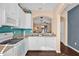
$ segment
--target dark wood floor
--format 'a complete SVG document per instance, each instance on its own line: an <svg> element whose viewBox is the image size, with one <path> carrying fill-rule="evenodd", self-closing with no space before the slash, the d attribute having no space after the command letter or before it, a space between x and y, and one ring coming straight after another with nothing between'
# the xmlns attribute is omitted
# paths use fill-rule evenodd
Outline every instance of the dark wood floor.
<svg viewBox="0 0 79 59"><path fill-rule="evenodd" d="M27 56L79 56L79 53L78 53L70 48L65 46L65 45L61 43L61 53L59 54L54 51L28 51L26 55Z"/></svg>

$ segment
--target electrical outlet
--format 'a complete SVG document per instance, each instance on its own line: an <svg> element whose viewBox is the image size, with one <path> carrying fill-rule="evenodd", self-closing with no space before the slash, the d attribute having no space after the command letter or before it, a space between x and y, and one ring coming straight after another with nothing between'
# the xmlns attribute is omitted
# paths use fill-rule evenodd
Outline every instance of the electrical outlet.
<svg viewBox="0 0 79 59"><path fill-rule="evenodd" d="M75 43L75 47L77 45L76 41Z"/></svg>

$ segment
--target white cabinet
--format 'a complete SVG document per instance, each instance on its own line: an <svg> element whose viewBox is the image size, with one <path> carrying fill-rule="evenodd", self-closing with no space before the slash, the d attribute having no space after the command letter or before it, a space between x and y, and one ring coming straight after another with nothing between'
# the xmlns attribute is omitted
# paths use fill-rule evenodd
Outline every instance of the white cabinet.
<svg viewBox="0 0 79 59"><path fill-rule="evenodd" d="M38 39L37 41L36 37L29 37L28 43L29 47L29 50L38 50ZM36 43L37 43L37 44L36 45Z"/></svg>
<svg viewBox="0 0 79 59"><path fill-rule="evenodd" d="M16 49L12 48L7 51L3 53L3 56L15 56L16 51L14 50Z"/></svg>
<svg viewBox="0 0 79 59"><path fill-rule="evenodd" d="M0 27L2 25L5 19L5 13L4 4L0 4Z"/></svg>
<svg viewBox="0 0 79 59"><path fill-rule="evenodd" d="M2 23L1 25L6 25L13 26L17 26L18 24L18 8L16 7L19 7L17 3L3 3L1 4L0 5L0 10L1 14L0 15Z"/></svg>
<svg viewBox="0 0 79 59"><path fill-rule="evenodd" d="M28 38L24 38L24 54L26 54L28 50Z"/></svg>
<svg viewBox="0 0 79 59"><path fill-rule="evenodd" d="M29 50L56 50L56 38L54 37L29 37L29 42L28 40L29 46Z"/></svg>
<svg viewBox="0 0 79 59"><path fill-rule="evenodd" d="M19 42L18 43L16 47L17 51L16 54L17 52L17 56L24 56L25 51L24 50L25 46L24 45L24 40L22 40Z"/></svg>
<svg viewBox="0 0 79 59"><path fill-rule="evenodd" d="M19 28L24 28L25 26L25 18L26 20L25 16L26 17L24 12L20 7L19 9Z"/></svg>
<svg viewBox="0 0 79 59"><path fill-rule="evenodd" d="M26 52L27 54L28 48L28 38L26 38L22 40L13 46L14 47L10 49L1 55L5 56L25 56Z"/></svg>
<svg viewBox="0 0 79 59"><path fill-rule="evenodd" d="M25 28L28 29L32 29L32 15L30 13L26 13L25 25Z"/></svg>
<svg viewBox="0 0 79 59"><path fill-rule="evenodd" d="M44 47L44 39L41 37L29 37L29 42L28 40L29 46L29 50L40 50L43 45Z"/></svg>
<svg viewBox="0 0 79 59"><path fill-rule="evenodd" d="M19 8L19 26L17 27L21 28L25 28L25 22L26 16L24 11L19 7L18 10Z"/></svg>
<svg viewBox="0 0 79 59"><path fill-rule="evenodd" d="M6 21L5 19L5 25L17 26L18 24L17 25L18 21L18 8L16 7L19 7L17 3L7 3L9 4L5 4L5 17Z"/></svg>
<svg viewBox="0 0 79 59"><path fill-rule="evenodd" d="M28 29L32 29L32 19L31 14L27 13L29 14L23 12L25 11L21 10L20 10L19 21L19 27L22 28Z"/></svg>
<svg viewBox="0 0 79 59"><path fill-rule="evenodd" d="M45 46L47 50L56 50L56 37L45 37L45 41L46 45Z"/></svg>
<svg viewBox="0 0 79 59"><path fill-rule="evenodd" d="M25 56L26 52L27 54L28 48L28 38L26 38L17 43L16 48L17 50L16 55L19 56Z"/></svg>
<svg viewBox="0 0 79 59"><path fill-rule="evenodd" d="M0 27L3 23L3 21L2 21L4 18L4 14L2 10L0 8Z"/></svg>
<svg viewBox="0 0 79 59"><path fill-rule="evenodd" d="M15 26L20 28L31 29L32 29L32 17L30 13L25 13L18 5L18 3L3 3L1 4L0 5L0 27L2 25Z"/></svg>

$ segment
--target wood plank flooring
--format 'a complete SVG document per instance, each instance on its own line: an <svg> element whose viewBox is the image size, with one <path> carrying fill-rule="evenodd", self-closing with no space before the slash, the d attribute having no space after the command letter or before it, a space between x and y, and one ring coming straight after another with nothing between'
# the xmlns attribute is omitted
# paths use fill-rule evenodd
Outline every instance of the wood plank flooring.
<svg viewBox="0 0 79 59"><path fill-rule="evenodd" d="M65 46L65 45L61 43L61 53L59 54L54 51L28 51L26 55L27 56L79 56L79 53L75 51L70 48Z"/></svg>

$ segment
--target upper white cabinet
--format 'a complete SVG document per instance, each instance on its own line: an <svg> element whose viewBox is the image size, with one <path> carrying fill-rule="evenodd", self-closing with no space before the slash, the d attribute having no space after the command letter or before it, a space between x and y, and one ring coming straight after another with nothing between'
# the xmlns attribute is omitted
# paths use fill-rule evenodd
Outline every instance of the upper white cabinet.
<svg viewBox="0 0 79 59"><path fill-rule="evenodd" d="M20 28L31 29L32 29L32 17L30 13L26 13L22 10L23 9L19 7L18 3L3 3L1 4L0 5L0 27L2 25L15 26Z"/></svg>
<svg viewBox="0 0 79 59"><path fill-rule="evenodd" d="M26 17L24 12L19 6L19 28L24 28L25 24L25 18L26 20L25 16Z"/></svg>
<svg viewBox="0 0 79 59"><path fill-rule="evenodd" d="M22 28L28 29L32 29L32 19L31 14L27 13L26 12L25 14L23 10L20 11L19 20L19 27Z"/></svg>
<svg viewBox="0 0 79 59"><path fill-rule="evenodd" d="M2 25L4 20L5 20L5 14L4 5L2 4L0 4L0 27Z"/></svg>
<svg viewBox="0 0 79 59"><path fill-rule="evenodd" d="M5 19L6 17L5 24L7 25L18 26L18 8L16 7L19 7L18 4L14 3L7 3L9 4L5 4Z"/></svg>
<svg viewBox="0 0 79 59"><path fill-rule="evenodd" d="M32 29L32 19L31 14L27 13L26 13L22 10L20 10L19 21L19 27L21 28L28 29Z"/></svg>
<svg viewBox="0 0 79 59"><path fill-rule="evenodd" d="M26 13L25 25L25 28L28 29L32 29L32 15L30 13Z"/></svg>
<svg viewBox="0 0 79 59"><path fill-rule="evenodd" d="M1 11L4 11L0 9L0 27L3 23L4 17L4 12Z"/></svg>
<svg viewBox="0 0 79 59"><path fill-rule="evenodd" d="M0 21L2 22L1 25L5 25L14 26L18 26L18 7L19 7L17 3L4 3L0 4L0 13L1 11L0 16Z"/></svg>

